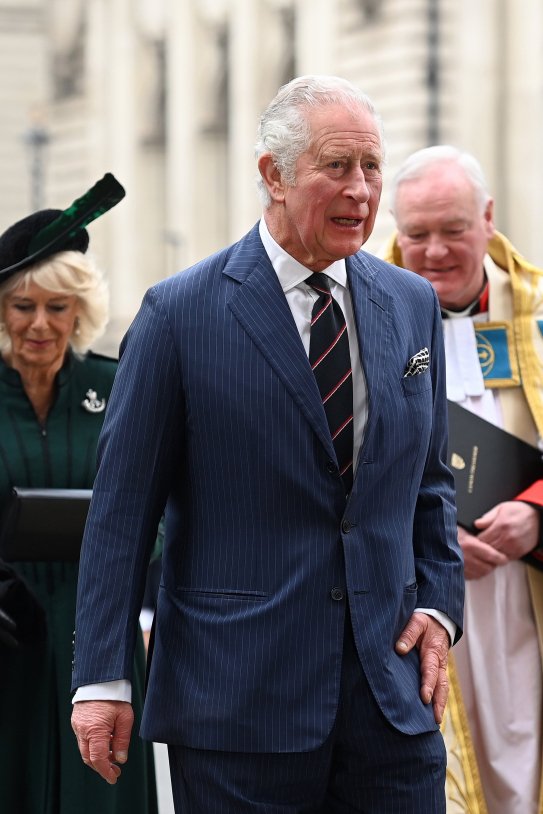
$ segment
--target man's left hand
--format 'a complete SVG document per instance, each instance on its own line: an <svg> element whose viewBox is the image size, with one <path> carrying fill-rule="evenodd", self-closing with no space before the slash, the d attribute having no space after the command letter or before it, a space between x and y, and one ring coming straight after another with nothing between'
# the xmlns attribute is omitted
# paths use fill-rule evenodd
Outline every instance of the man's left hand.
<svg viewBox="0 0 543 814"><path fill-rule="evenodd" d="M442 720L448 694L447 662L450 643L449 636L445 628L434 618L424 613L415 612L400 635L396 647L396 652L403 656L416 646L419 650L421 667L421 683L420 696L424 704L433 703L433 709L436 722L440 724Z"/></svg>
<svg viewBox="0 0 543 814"><path fill-rule="evenodd" d="M474 521L474 525L479 529L478 539L490 545L507 556L511 560L518 560L536 547L539 539L539 511L532 506L521 501L508 501L497 505L487 512L480 518Z"/></svg>

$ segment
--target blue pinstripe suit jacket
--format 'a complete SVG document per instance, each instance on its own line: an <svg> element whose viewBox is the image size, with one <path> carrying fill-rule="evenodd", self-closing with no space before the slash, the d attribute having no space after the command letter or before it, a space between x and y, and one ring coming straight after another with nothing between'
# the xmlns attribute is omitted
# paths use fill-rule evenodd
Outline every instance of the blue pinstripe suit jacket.
<svg viewBox="0 0 543 814"><path fill-rule="evenodd" d="M346 261L369 397L369 416L353 489L346 504L320 396L291 313L255 227L241 242L150 288L123 343L121 358L99 445L99 467L81 555L73 686L130 677L135 634L148 560L160 516L166 504L166 531L154 646L142 732L149 739L203 748L243 751L305 751L318 747L329 734L337 708L347 596L361 662L378 703L391 724L407 734L435 729L432 709L419 701L419 655L396 656L393 643L416 606L440 609L462 628L463 569L456 537L453 479L446 466L446 414L441 319L433 288L420 277L361 252ZM403 378L410 356L428 346L431 363L425 374Z"/></svg>

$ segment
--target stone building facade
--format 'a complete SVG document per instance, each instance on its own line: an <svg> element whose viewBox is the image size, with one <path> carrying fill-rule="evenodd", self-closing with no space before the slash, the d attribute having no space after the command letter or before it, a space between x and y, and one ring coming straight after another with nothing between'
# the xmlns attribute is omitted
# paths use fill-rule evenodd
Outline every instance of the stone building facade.
<svg viewBox="0 0 543 814"><path fill-rule="evenodd" d="M479 157L496 200L496 223L531 260L543 266L543 246L539 238L543 198L543 3L535 0L318 0L0 0L0 93L3 115L0 119L0 230L35 207L64 207L109 169L127 188L127 199L107 216L91 226L93 248L108 272L112 297L112 321L106 344L112 353L148 286L242 235L259 216L253 149L258 114L280 84L301 73L336 73L357 82L373 99L384 120L387 148L383 204L368 249L377 250L391 228L387 196L388 181L400 161L413 150L431 143L448 142L471 150Z"/></svg>

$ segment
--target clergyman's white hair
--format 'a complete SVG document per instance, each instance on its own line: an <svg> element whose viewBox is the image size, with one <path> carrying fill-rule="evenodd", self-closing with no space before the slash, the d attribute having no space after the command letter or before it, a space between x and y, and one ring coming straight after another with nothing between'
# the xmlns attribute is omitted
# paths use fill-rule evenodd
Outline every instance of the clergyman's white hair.
<svg viewBox="0 0 543 814"><path fill-rule="evenodd" d="M460 167L473 187L482 213L485 209L486 205L491 198L481 165L473 155L450 145L434 145L414 151L401 165L392 180L390 191L390 209L393 215L396 216L396 201L399 186L404 182L417 179L423 177L431 166L438 164L453 163Z"/></svg>

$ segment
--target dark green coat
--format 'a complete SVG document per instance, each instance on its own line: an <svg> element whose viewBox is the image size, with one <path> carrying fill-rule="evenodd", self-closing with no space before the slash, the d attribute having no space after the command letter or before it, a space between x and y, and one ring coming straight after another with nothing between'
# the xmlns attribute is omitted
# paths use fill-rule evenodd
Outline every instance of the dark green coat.
<svg viewBox="0 0 543 814"><path fill-rule="evenodd" d="M141 640L133 677L133 702L136 719L128 760L116 785L110 786L82 762L70 724L71 708L70 682L77 574L77 563L35 562L13 564L30 586L46 610L47 640L41 644L12 650L0 644L0 810L9 814L157 814L152 744L142 742L137 733L143 698L144 652ZM82 405L89 391L94 391L96 400L108 399L116 368L115 360L89 354L82 362L71 356L58 375L56 397L44 427L40 426L32 407L23 390L19 374L0 361L0 513L12 486L72 488L91 488L95 477L97 441L105 412L91 412Z"/></svg>

